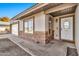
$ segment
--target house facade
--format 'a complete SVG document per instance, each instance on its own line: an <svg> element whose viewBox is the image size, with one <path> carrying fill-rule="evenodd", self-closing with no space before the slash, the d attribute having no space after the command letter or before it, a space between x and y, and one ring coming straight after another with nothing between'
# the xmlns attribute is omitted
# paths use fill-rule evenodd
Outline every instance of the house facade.
<svg viewBox="0 0 79 59"><path fill-rule="evenodd" d="M79 35L78 37L79 33L79 25L78 27L79 23L79 4L67 3L39 3L41 4L37 4L29 9L24 11L21 13L17 15L11 19L11 33L20 37L26 40L35 41L33 42L45 44L48 43L52 40L60 40L70 42L75 43L75 44L77 48L79 53Z"/></svg>

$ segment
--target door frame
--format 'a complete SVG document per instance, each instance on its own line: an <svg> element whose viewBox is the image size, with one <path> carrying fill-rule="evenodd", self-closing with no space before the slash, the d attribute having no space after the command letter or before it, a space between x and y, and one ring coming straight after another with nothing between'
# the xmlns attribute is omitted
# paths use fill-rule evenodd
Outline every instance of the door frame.
<svg viewBox="0 0 79 59"><path fill-rule="evenodd" d="M60 17L59 20L59 39L63 41L75 43L75 15L70 15L68 16ZM68 17L73 17L73 41L61 39L61 18L67 18Z"/></svg>

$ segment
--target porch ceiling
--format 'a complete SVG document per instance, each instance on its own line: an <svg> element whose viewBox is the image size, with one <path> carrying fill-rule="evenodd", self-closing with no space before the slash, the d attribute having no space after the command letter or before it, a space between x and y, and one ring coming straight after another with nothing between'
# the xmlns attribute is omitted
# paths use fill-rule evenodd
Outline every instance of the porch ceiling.
<svg viewBox="0 0 79 59"><path fill-rule="evenodd" d="M23 11L26 12L21 16L18 18L16 19L22 19L31 15L35 14L39 12L44 11L57 6L63 3L51 3L49 4L48 4L44 6L33 11L27 14L24 14L27 12ZM38 5L38 7L39 7L39 6Z"/></svg>
<svg viewBox="0 0 79 59"><path fill-rule="evenodd" d="M54 12L50 13L50 15L55 16L53 17L63 15L67 14L74 13L76 9L76 6L69 8L62 10L61 10Z"/></svg>

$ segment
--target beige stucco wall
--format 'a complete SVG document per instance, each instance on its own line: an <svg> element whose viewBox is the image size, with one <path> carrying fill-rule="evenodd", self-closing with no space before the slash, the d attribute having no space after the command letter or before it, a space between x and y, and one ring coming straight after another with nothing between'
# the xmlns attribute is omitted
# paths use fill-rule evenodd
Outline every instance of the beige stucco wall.
<svg viewBox="0 0 79 59"><path fill-rule="evenodd" d="M45 16L44 12L41 12L35 15L35 21L34 19L35 23L35 31L45 31Z"/></svg>
<svg viewBox="0 0 79 59"><path fill-rule="evenodd" d="M75 16L75 41L78 53L79 55L79 4L76 9Z"/></svg>
<svg viewBox="0 0 79 59"><path fill-rule="evenodd" d="M48 24L50 15L45 15L45 31L48 31L49 27L49 25Z"/></svg>

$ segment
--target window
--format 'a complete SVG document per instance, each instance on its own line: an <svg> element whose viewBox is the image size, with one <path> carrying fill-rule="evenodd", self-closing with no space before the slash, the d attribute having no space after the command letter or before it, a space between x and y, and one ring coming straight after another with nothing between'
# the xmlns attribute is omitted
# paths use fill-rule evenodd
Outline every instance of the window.
<svg viewBox="0 0 79 59"><path fill-rule="evenodd" d="M25 26L24 24L25 29L25 33L33 33L33 19L29 19L28 21L25 21Z"/></svg>
<svg viewBox="0 0 79 59"><path fill-rule="evenodd" d="M64 29L69 29L70 25L69 27L69 21L65 21L64 24Z"/></svg>

